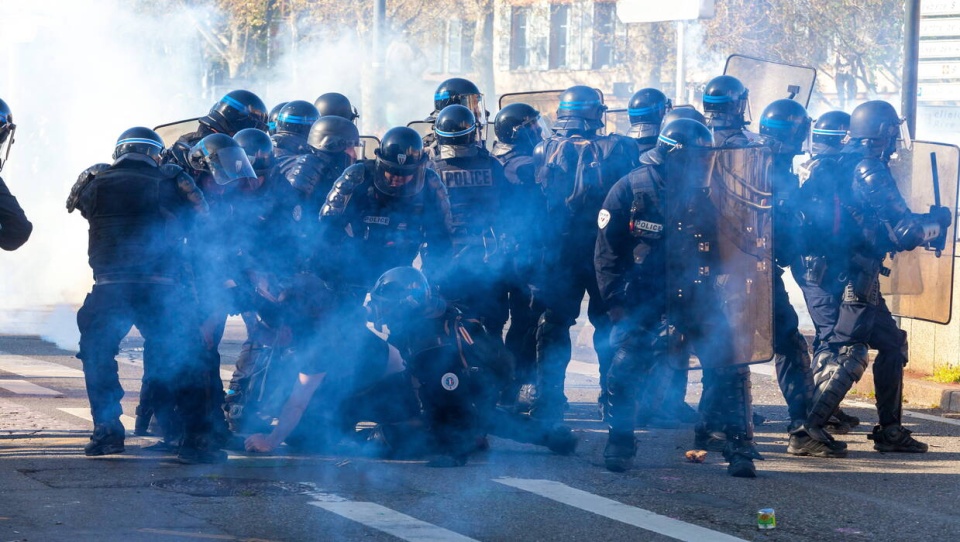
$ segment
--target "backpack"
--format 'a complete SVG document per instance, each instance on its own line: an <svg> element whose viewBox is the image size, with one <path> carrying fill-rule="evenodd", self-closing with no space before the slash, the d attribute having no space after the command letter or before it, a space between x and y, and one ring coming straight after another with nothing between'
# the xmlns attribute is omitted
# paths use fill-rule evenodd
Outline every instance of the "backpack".
<svg viewBox="0 0 960 542"><path fill-rule="evenodd" d="M544 142L543 161L537 172L537 181L546 196L549 213L566 213L572 216L582 216L585 211L591 221L595 219L593 208L601 204L606 194L602 172L603 151L596 141L578 136L570 137L552 137Z"/></svg>

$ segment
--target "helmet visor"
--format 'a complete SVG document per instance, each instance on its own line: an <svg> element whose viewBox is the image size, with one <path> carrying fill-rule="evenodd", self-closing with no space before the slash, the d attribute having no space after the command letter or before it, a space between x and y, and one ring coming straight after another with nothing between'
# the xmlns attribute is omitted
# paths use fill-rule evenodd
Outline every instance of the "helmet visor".
<svg viewBox="0 0 960 542"><path fill-rule="evenodd" d="M217 185L226 185L242 179L256 179L257 176L243 148L239 147L230 147L217 150L206 158L208 169Z"/></svg>
<svg viewBox="0 0 960 542"><path fill-rule="evenodd" d="M411 197L420 193L424 184L424 168L421 162L417 164L400 166L378 158L374 184L380 192L393 197Z"/></svg>
<svg viewBox="0 0 960 542"><path fill-rule="evenodd" d="M10 150L15 140L16 125L12 123L6 123L0 127L0 170L6 162L9 156Z"/></svg>

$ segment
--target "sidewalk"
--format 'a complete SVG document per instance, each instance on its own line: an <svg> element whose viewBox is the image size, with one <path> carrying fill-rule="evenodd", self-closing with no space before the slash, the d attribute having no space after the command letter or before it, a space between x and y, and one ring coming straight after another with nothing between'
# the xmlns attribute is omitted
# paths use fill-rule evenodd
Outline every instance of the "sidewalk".
<svg viewBox="0 0 960 542"><path fill-rule="evenodd" d="M960 413L960 384L945 384L927 380L927 375L910 371L908 364L904 373L903 391L904 403L917 407L930 408L939 408L946 412ZM852 389L860 396L874 398L873 360L861 380Z"/></svg>

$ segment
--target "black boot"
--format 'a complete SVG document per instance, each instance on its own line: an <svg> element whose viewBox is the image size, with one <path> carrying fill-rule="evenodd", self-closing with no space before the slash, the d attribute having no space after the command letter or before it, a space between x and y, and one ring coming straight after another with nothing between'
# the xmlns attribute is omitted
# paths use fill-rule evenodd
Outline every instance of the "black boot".
<svg viewBox="0 0 960 542"><path fill-rule="evenodd" d="M721 429L712 429L701 423L696 425L695 430L695 447L708 451L723 452L726 446L727 440L726 434Z"/></svg>
<svg viewBox="0 0 960 542"><path fill-rule="evenodd" d="M723 451L723 456L729 463L727 468L728 474L734 477L752 478L756 478L756 469L753 462L754 459L763 460L763 458L757 451L751 441L742 436L736 436L727 439L726 445Z"/></svg>
<svg viewBox="0 0 960 542"><path fill-rule="evenodd" d="M834 439L824 432L821 436L826 436L828 440L821 440L814 438L809 434L803 426L791 432L787 452L793 455L804 456L809 456L829 458L842 458L847 456L847 447L845 443L838 441Z"/></svg>
<svg viewBox="0 0 960 542"><path fill-rule="evenodd" d="M881 452L924 453L928 451L928 445L917 440L911 437L911 431L906 429L900 425L893 425L882 428L878 425L875 426L871 435L868 435L868 439L874 441L874 449Z"/></svg>
<svg viewBox="0 0 960 542"><path fill-rule="evenodd" d="M628 470L632 467L634 457L637 449L635 435L631 433L614 432L612 429L609 434L607 443L604 450L604 462L607 469L613 472L624 472Z"/></svg>
<svg viewBox="0 0 960 542"><path fill-rule="evenodd" d="M177 459L180 463L187 464L209 464L222 463L227 460L227 454L214 445L211 438L207 436L194 435L185 436L178 452Z"/></svg>
<svg viewBox="0 0 960 542"><path fill-rule="evenodd" d="M124 444L125 430L119 419L111 422L103 424L95 425L94 431L89 442L85 445L84 452L86 456L98 456L123 453L125 450Z"/></svg>
<svg viewBox="0 0 960 542"><path fill-rule="evenodd" d="M833 417L832 415L825 425L825 430L833 434L837 434L841 435L849 433L852 429L858 426L860 422L859 418L854 416L848 415L838 408Z"/></svg>

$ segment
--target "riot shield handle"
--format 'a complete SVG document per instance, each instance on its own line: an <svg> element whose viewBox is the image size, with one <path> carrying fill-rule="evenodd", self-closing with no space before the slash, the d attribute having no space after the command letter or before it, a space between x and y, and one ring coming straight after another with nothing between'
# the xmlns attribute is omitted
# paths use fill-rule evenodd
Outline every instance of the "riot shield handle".
<svg viewBox="0 0 960 542"><path fill-rule="evenodd" d="M788 94L787 98L793 100L799 94L801 89L799 85L788 85L787 90Z"/></svg>
<svg viewBox="0 0 960 542"><path fill-rule="evenodd" d="M935 200L935 204L929 210L932 212L941 207L940 187L939 176L937 161L937 157L935 152L930 152L930 157L932 172L933 191ZM935 251L935 255L938 259L945 248L947 232L948 228L941 228L939 235L934 239L927 243L925 249Z"/></svg>

